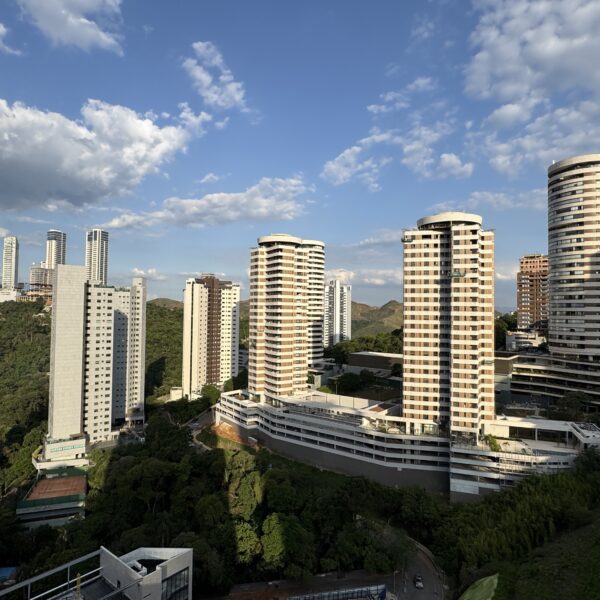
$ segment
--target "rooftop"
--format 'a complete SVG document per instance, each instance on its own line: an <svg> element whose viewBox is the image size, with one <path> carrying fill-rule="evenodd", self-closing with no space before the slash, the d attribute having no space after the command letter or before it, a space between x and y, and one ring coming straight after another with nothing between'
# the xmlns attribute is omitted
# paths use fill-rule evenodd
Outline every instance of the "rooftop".
<svg viewBox="0 0 600 600"><path fill-rule="evenodd" d="M86 478L82 475L76 476L56 477L40 479L32 488L26 497L27 501L48 499L85 494L86 490Z"/></svg>

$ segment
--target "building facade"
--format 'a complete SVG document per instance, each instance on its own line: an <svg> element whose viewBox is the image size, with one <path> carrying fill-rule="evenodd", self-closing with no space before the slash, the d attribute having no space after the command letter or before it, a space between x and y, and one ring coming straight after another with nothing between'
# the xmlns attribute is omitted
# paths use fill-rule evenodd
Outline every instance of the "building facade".
<svg viewBox="0 0 600 600"><path fill-rule="evenodd" d="M351 339L351 312L352 308L351 299L351 285L344 284L338 280L331 280L325 287L325 301L324 332L323 343L326 348L342 341Z"/></svg>
<svg viewBox="0 0 600 600"><path fill-rule="evenodd" d="M293 395L307 390L308 368L322 360L323 344L324 258L324 243L312 240L306 240L283 234L275 234L259 238L257 247L251 250L250 281L249 354L248 372L250 392L263 399L285 395Z"/></svg>
<svg viewBox="0 0 600 600"><path fill-rule="evenodd" d="M116 288L88 280L86 266L58 265L55 271L51 341L48 432L41 464L73 460L73 467L85 460L88 444L114 439L122 426L137 427L144 421L145 331L146 290L144 278L134 278L130 288Z"/></svg>
<svg viewBox="0 0 600 600"><path fill-rule="evenodd" d="M87 278L91 281L97 282L103 285L107 285L108 277L108 241L109 237L108 232L95 228L87 232L86 237L86 246L85 261Z"/></svg>
<svg viewBox="0 0 600 600"><path fill-rule="evenodd" d="M46 251L46 258L42 265L44 267L48 269L53 269L60 264L65 264L66 260L66 233L56 230L50 230L47 232Z"/></svg>
<svg viewBox="0 0 600 600"><path fill-rule="evenodd" d="M2 288L7 289L17 289L18 280L19 243L16 236L8 236L4 238L3 247L3 255Z"/></svg>
<svg viewBox="0 0 600 600"><path fill-rule="evenodd" d="M240 286L229 281L222 281L212 275L204 275L199 278L187 279L184 294L183 360L182 369L182 393L190 399L200 397L202 388L206 384L222 385L226 381L238 374Z"/></svg>
<svg viewBox="0 0 600 600"><path fill-rule="evenodd" d="M517 274L517 313L519 329L529 329L546 330L548 325L548 302L549 298L548 289L548 256L541 254L529 254L520 258L519 272Z"/></svg>
<svg viewBox="0 0 600 600"><path fill-rule="evenodd" d="M452 435L475 442L481 438L485 421L494 418L494 233L482 229L482 217L465 213L447 212L419 220L416 229L406 231L403 239L404 251L404 313L403 416L419 420L426 426L447 427Z"/></svg>
<svg viewBox="0 0 600 600"><path fill-rule="evenodd" d="M549 283L548 356L522 359L515 366L511 382L511 392L550 398L559 397L570 391L583 391L598 405L600 401L600 231L597 224L600 219L600 205L597 200L600 183L600 154L588 154L571 157L552 164L548 169L548 251Z"/></svg>

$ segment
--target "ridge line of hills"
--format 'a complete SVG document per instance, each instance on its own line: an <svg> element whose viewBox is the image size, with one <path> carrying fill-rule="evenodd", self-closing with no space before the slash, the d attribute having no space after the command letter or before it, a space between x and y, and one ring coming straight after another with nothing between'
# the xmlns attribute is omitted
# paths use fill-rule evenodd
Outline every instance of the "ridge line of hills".
<svg viewBox="0 0 600 600"><path fill-rule="evenodd" d="M393 299L379 307L352 301L352 337L358 337L366 335L375 335L379 333L388 333L403 326L403 304ZM166 298L158 298L149 301L149 304L173 310L183 309L183 302ZM248 320L249 306L249 300L242 300L240 304L240 319L242 323Z"/></svg>

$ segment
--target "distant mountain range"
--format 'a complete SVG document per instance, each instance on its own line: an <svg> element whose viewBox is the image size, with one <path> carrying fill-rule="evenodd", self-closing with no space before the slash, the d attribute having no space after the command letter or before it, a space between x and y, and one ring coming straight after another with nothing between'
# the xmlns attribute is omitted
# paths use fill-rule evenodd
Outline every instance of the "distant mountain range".
<svg viewBox="0 0 600 600"><path fill-rule="evenodd" d="M352 337L358 337L364 335L374 335L393 331L403 325L403 304L395 300L391 300L379 307L357 302L352 302ZM240 321L241 333L248 332L247 324L249 317L249 300L242 300L240 304ZM150 301L151 304L170 309L180 309L184 306L182 302L165 298L159 298Z"/></svg>

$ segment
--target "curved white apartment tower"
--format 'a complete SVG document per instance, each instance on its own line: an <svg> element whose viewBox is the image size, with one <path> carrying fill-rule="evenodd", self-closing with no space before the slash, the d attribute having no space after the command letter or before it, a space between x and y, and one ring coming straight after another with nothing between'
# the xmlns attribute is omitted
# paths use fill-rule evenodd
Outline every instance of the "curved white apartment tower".
<svg viewBox="0 0 600 600"><path fill-rule="evenodd" d="M458 212L446 212L418 220L417 229L406 231L403 239L404 249L404 353L403 416L431 423L431 427L441 426L460 439L475 442L481 437L483 421L494 418L494 232L483 230L481 216Z"/></svg>
<svg viewBox="0 0 600 600"><path fill-rule="evenodd" d="M552 164L548 170L548 221L549 279L550 312L549 317L549 348L552 354L587 361L600 362L600 225L600 154L589 154L572 157Z"/></svg>
<svg viewBox="0 0 600 600"><path fill-rule="evenodd" d="M312 240L305 240L285 234L274 234L258 238L258 247L251 250L250 281L250 314L249 331L250 343L248 373L249 377L249 392L262 400L306 392L308 367L322 358L324 282L324 243Z"/></svg>

